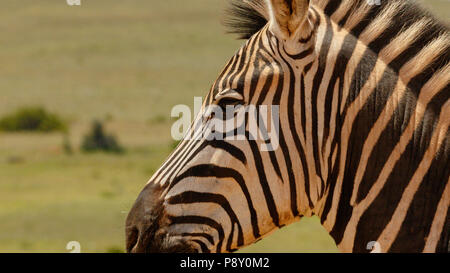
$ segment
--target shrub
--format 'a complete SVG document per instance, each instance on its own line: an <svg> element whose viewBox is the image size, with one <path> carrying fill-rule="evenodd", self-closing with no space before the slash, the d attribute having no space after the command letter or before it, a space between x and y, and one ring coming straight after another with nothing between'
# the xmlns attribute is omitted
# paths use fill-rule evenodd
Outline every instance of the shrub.
<svg viewBox="0 0 450 273"><path fill-rule="evenodd" d="M34 131L43 132L62 131L66 131L67 127L63 121L55 114L49 113L44 109L40 107L28 107L17 110L16 112L6 116L0 120L0 130L3 131L13 132L22 131Z"/></svg>
<svg viewBox="0 0 450 273"><path fill-rule="evenodd" d="M91 152L100 151L116 153L122 153L124 150L119 144L115 137L111 135L107 135L104 131L103 127L104 127L102 123L98 121L94 121L91 130L89 134L84 137L82 144L81 149L86 152Z"/></svg>

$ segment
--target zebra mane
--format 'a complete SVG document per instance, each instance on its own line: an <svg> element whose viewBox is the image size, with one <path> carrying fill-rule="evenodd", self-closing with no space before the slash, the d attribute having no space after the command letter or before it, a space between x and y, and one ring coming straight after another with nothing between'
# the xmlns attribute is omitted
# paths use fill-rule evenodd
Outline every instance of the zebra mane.
<svg viewBox="0 0 450 273"><path fill-rule="evenodd" d="M268 17L266 14L266 6L263 0L229 0L230 6L226 11L226 15L225 19L223 23L227 29L227 32L233 34L237 34L239 39L248 39L256 33L266 25L268 21Z"/></svg>
<svg viewBox="0 0 450 273"><path fill-rule="evenodd" d="M429 34L436 36L439 33L448 32L448 25L435 18L431 13L426 10L414 0L380 0L380 5L376 5L375 0L350 0L346 1L330 0L311 0L312 4L320 8L329 16L338 8L341 3L352 1L351 8L344 19L351 17L352 13L356 13L362 9L357 9L367 4L371 1L375 3L370 6L370 11L368 16L363 19L369 21L381 14L390 7L397 6L398 10L393 18L386 18L397 25L399 31L405 27L421 20L425 20L429 22L428 28ZM229 0L230 6L226 11L226 16L223 23L227 29L227 33L237 34L239 39L248 39L267 24L269 17L267 7L266 0ZM346 22L342 20L336 23L340 25Z"/></svg>

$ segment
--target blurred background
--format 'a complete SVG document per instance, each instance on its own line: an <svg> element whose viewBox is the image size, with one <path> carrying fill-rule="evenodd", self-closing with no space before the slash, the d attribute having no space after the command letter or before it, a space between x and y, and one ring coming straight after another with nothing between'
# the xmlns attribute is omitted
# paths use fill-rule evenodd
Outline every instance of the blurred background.
<svg viewBox="0 0 450 273"><path fill-rule="evenodd" d="M176 145L170 135L170 128L174 120L169 116L173 105L184 104L193 107L193 97L205 95L225 64L243 42L226 33L220 22L227 2L223 0L169 0L159 1L126 0L81 0L81 6L69 6L65 0L2 0L0 6L0 154L0 252L68 252L65 245L70 241L79 241L82 252L124 252L124 224L127 213L143 186ZM245 252L336 252L337 248L316 218L309 218L276 232L266 239L240 251ZM446 22L450 17L450 0L427 0L423 3Z"/></svg>

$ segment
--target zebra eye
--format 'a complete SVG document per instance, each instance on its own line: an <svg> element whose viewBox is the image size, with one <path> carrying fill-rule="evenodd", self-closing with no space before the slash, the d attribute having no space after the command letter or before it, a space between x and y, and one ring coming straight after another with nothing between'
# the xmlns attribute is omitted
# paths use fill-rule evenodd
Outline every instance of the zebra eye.
<svg viewBox="0 0 450 273"><path fill-rule="evenodd" d="M233 105L237 104L242 103L244 99L243 95L238 92L238 91L231 89L227 89L220 92L215 96L215 100L218 105Z"/></svg>

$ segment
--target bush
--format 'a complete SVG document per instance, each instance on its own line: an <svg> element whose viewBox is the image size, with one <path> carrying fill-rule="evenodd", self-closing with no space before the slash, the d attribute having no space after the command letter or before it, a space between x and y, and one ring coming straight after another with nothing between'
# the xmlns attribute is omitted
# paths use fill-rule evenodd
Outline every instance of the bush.
<svg viewBox="0 0 450 273"><path fill-rule="evenodd" d="M13 132L24 131L50 132L55 131L66 131L67 127L61 119L56 115L48 112L44 109L40 107L29 107L20 109L14 113L0 119L0 130L3 131Z"/></svg>
<svg viewBox="0 0 450 273"><path fill-rule="evenodd" d="M124 150L119 144L115 137L111 135L107 135L104 131L102 123L98 121L94 121L92 125L91 132L84 137L82 144L81 149L86 152L91 152L100 151L118 153L122 153Z"/></svg>

